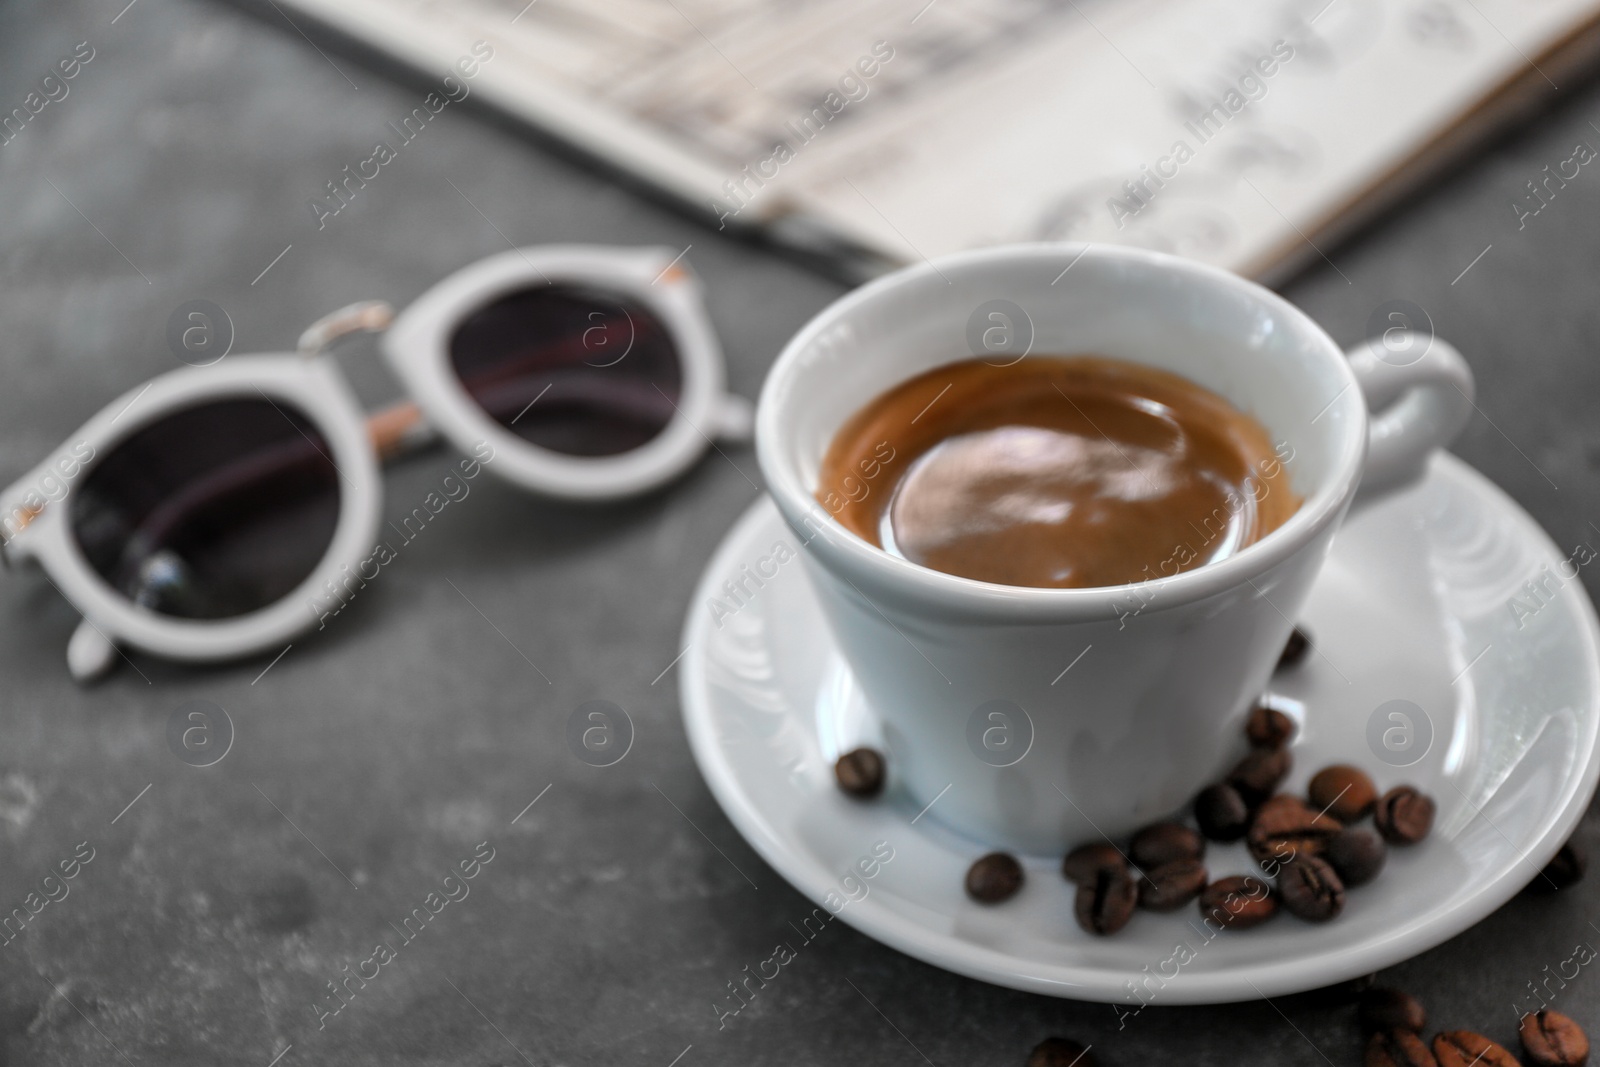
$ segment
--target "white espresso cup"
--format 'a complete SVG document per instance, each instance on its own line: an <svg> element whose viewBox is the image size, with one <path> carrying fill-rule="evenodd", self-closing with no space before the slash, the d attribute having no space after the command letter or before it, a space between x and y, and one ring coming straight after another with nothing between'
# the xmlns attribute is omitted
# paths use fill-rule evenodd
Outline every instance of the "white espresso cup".
<svg viewBox="0 0 1600 1067"><path fill-rule="evenodd" d="M1124 833L1177 811L1238 757L1244 719L1264 689L1358 486L1364 500L1417 479L1430 451L1450 441L1472 409L1473 376L1454 348L1395 319L1386 335L1345 354L1313 320L1269 290L1224 271L1171 256L1099 245L1036 243L963 253L895 272L842 297L791 339L764 385L758 408L755 445L772 497L806 549L801 555L841 652L882 727L892 781L943 823L987 845L1041 854ZM1172 371L1226 398L1266 427L1302 505L1282 526L1225 559L1138 584L1096 588L1028 588L987 583L929 569L866 542L836 522L818 496L888 492L868 462L848 486L818 486L820 462L842 423L896 384L944 364L980 357L999 365L1028 357L1095 354Z"/></svg>

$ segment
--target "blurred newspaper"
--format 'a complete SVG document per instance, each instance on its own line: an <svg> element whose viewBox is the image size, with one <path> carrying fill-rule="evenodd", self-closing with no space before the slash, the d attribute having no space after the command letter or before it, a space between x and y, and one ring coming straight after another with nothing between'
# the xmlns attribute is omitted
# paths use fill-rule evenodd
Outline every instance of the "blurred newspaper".
<svg viewBox="0 0 1600 1067"><path fill-rule="evenodd" d="M480 41L493 51L472 77L471 91L700 207L715 226L748 226L861 265L904 262L999 241L1057 239L1119 242L1178 252L1270 280L1320 255L1320 248L1538 103L1591 62L1600 43L1599 0L535 0L286 0L291 5L430 72L446 73Z"/></svg>

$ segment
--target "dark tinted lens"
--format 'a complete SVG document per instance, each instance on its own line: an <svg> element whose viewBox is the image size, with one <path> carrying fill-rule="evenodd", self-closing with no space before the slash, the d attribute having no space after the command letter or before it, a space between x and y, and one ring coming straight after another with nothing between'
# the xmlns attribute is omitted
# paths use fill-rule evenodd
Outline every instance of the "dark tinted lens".
<svg viewBox="0 0 1600 1067"><path fill-rule="evenodd" d="M314 570L331 542L338 519L339 485L330 447L308 418L280 400L231 399L208 402L170 414L125 439L94 465L72 496L70 518L74 536L91 566L115 589L154 612L186 618L215 619L247 613L281 600Z"/></svg>
<svg viewBox="0 0 1600 1067"><path fill-rule="evenodd" d="M470 395L499 423L534 444L573 456L608 456L632 450L653 439L673 419L681 382L680 357L662 321L639 301L613 292L566 284L535 287L504 296L466 318L449 341L453 366Z"/></svg>

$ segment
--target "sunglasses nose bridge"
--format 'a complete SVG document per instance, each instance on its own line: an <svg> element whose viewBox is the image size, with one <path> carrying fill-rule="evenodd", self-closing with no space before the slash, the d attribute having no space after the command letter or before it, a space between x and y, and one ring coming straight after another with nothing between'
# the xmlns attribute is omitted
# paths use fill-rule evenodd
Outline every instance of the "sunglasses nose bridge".
<svg viewBox="0 0 1600 1067"><path fill-rule="evenodd" d="M304 357L311 358L320 354L340 339L351 334L362 332L382 332L390 326L394 317L393 307L384 301L364 301L342 307L315 321L302 334L297 343L297 352Z"/></svg>

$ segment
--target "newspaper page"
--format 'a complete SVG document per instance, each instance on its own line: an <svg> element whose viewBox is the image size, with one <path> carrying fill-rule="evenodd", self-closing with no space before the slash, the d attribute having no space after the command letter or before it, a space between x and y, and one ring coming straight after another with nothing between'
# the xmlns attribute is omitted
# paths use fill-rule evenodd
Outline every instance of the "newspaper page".
<svg viewBox="0 0 1600 1067"><path fill-rule="evenodd" d="M1257 276L1322 254L1316 239L1509 87L1559 88L1544 63L1572 41L1593 36L1600 0L566 0L293 0L291 4L428 69L444 70L476 40L493 46L477 87L497 103L696 204L718 226L771 226L792 234L823 234L899 263L1003 241L1075 239L1126 243L1184 254Z"/></svg>

